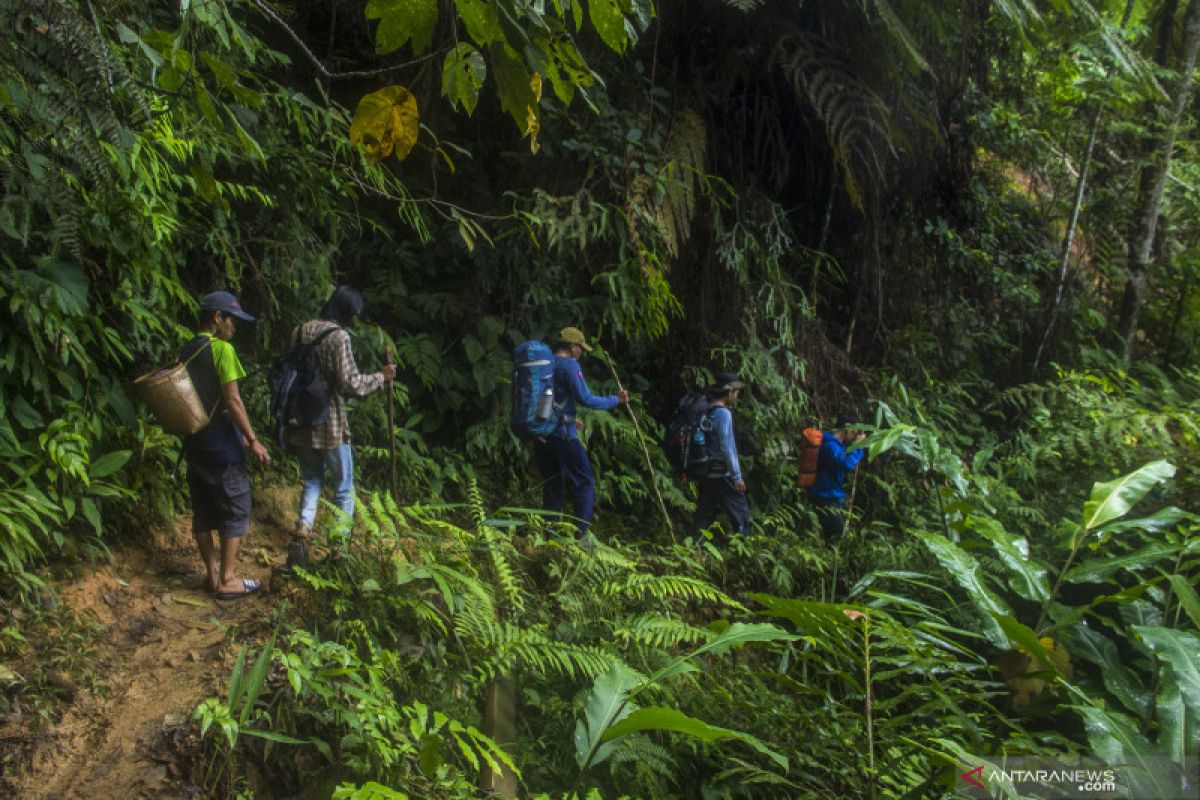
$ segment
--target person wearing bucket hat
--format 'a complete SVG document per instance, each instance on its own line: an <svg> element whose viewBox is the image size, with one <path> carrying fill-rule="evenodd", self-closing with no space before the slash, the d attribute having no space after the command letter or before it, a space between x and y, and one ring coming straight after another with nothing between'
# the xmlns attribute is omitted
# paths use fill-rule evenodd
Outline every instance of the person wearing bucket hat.
<svg viewBox="0 0 1200 800"><path fill-rule="evenodd" d="M205 407L215 409L206 427L184 439L183 449L193 514L193 535L207 570L208 587L221 599L241 599L262 589L257 580L237 578L234 574L240 541L248 530L251 496L244 451L247 447L262 466L270 465L271 456L255 435L238 389L238 381L247 375L231 343L237 320L251 322L255 318L244 311L235 295L220 290L204 296L199 302L200 332L182 348L181 360L196 355L188 364L189 374ZM220 537L219 549L212 537L215 531Z"/></svg>
<svg viewBox="0 0 1200 800"><path fill-rule="evenodd" d="M534 444L534 462L543 480L543 509L561 513L568 487L573 496L578 538L587 543L587 531L594 514L594 498L595 482L587 452L577 436L583 424L576 416L577 405L596 410L609 410L629 400L629 392L623 389L614 395L594 396L588 389L579 361L584 352L594 351L582 331L575 327L565 327L557 335L554 346L555 360L553 376L553 392L559 417L558 428L544 440L536 440Z"/></svg>
<svg viewBox="0 0 1200 800"><path fill-rule="evenodd" d="M727 372L719 374L714 385L704 392L711 406L707 416L713 425L708 437L713 440L708 445L717 457L713 459L714 469L698 482L698 502L693 524L693 535L698 539L702 531L709 527L716 518L720 508L724 510L732 520L735 533L744 535L749 531L750 511L746 495L746 486L741 470L733 428L733 419L730 407L738 401L745 384L736 373Z"/></svg>
<svg viewBox="0 0 1200 800"><path fill-rule="evenodd" d="M865 450L846 451L848 447L864 438L865 432L852 428L861 421L855 414L844 412L838 415L833 432L824 432L818 458L816 482L807 490L810 501L816 509L822 533L826 541L834 541L842 535L846 522L846 495L844 484L846 472L855 470L864 458Z"/></svg>

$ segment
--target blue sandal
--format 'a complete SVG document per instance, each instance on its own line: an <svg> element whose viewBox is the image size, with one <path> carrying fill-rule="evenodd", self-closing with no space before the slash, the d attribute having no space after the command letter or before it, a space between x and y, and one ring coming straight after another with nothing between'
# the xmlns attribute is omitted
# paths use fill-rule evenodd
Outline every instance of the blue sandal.
<svg viewBox="0 0 1200 800"><path fill-rule="evenodd" d="M263 587L261 582L253 579L242 579L243 588L243 592L222 592L216 594L216 599L221 600L239 600L261 591Z"/></svg>

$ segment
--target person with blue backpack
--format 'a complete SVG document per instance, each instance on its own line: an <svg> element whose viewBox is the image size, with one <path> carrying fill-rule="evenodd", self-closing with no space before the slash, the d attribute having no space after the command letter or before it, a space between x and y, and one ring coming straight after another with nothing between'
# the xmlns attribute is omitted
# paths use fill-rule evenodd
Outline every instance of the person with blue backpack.
<svg viewBox="0 0 1200 800"><path fill-rule="evenodd" d="M693 524L693 535L698 539L702 532L712 524L721 508L732 519L734 532L743 535L749 531L750 511L746 495L746 484L742 474L733 428L733 418L730 407L737 402L745 385L736 373L721 373L717 378L717 383L704 392L710 407L706 413L710 425L705 437L711 468L707 475L698 481L698 502Z"/></svg>
<svg viewBox="0 0 1200 800"><path fill-rule="evenodd" d="M543 509L553 512L562 512L568 488L573 497L578 539L588 543L587 531L594 514L595 480L587 453L577 433L584 427L576 415L578 406L596 410L609 410L629 401L629 391L621 390L614 395L596 396L588 389L579 361L583 353L593 351L580 329L566 326L559 332L552 352L539 342L524 343L514 354L517 377L514 381L513 427L517 434L534 439L534 462L543 480Z"/></svg>
<svg viewBox="0 0 1200 800"><path fill-rule="evenodd" d="M288 566L307 564L307 549L304 543L311 534L320 495L328 477L332 479L335 505L350 519L355 511L354 479L350 429L345 408L345 397L366 397L382 388L397 375L395 364L385 364L378 372L367 374L360 373L352 353L349 329L356 323L365 305L361 292L351 286L339 286L329 298L318 319L311 320L298 327L293 334L293 346L309 346L314 354L319 378L321 407L316 415L285 426L283 434L288 450L298 459L303 485L294 539L288 555Z"/></svg>

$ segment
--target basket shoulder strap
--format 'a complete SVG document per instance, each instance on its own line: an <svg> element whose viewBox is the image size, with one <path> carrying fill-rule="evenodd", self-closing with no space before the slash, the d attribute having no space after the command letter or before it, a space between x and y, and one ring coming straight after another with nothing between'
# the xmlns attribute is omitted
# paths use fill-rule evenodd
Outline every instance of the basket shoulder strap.
<svg viewBox="0 0 1200 800"><path fill-rule="evenodd" d="M201 335L204 341L185 359L181 359L180 364L185 367L202 352L211 347L212 341L208 336ZM195 338L201 338L200 336Z"/></svg>

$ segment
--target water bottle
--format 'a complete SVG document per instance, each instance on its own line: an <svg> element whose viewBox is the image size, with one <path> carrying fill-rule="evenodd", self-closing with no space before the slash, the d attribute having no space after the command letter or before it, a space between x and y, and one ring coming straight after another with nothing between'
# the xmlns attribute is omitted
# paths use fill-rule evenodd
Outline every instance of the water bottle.
<svg viewBox="0 0 1200 800"><path fill-rule="evenodd" d="M692 441L695 448L703 448L705 441L705 435L703 430L698 426L695 427L692 437Z"/></svg>
<svg viewBox="0 0 1200 800"><path fill-rule="evenodd" d="M554 396L552 387L547 387L539 397L536 409L536 418L539 420L546 420L550 418L553 412Z"/></svg>

